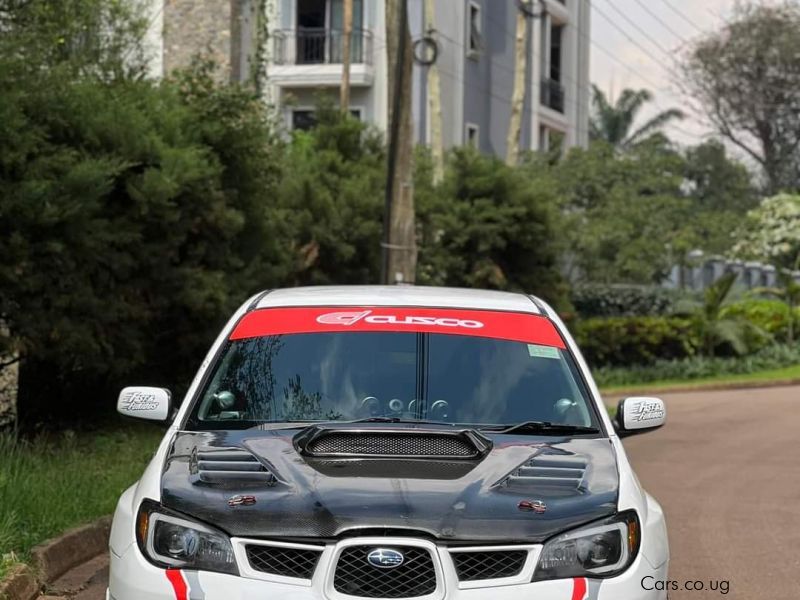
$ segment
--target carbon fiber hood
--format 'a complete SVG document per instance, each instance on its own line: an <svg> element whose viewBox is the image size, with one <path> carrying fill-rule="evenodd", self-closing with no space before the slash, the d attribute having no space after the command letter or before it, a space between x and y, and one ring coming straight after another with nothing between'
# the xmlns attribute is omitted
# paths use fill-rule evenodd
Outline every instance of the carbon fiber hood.
<svg viewBox="0 0 800 600"><path fill-rule="evenodd" d="M559 532L616 512L619 479L614 453L609 439L566 438L487 434L485 451L479 456L457 460L426 458L318 458L300 453L296 441L299 429L204 432L178 432L166 460L162 480L162 502L165 506L218 527L233 536L281 538L334 538L364 530L414 533L452 542L539 542ZM205 479L197 464L214 455L250 459L248 469L258 469L258 478L225 473L225 478Z"/></svg>

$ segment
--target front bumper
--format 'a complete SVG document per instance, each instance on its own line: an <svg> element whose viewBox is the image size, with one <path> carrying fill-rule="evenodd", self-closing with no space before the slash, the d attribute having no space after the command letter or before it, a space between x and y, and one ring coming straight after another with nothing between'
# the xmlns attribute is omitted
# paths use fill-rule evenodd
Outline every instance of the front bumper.
<svg viewBox="0 0 800 600"><path fill-rule="evenodd" d="M154 566L145 560L135 545L130 545L121 556L111 553L109 592L109 600L263 600L268 597L283 600L358 600L353 596L342 595L331 588L333 562L323 558L312 579L300 584L207 572L173 570L169 572ZM629 569L618 577L600 580L573 579L528 583L507 583L468 588L471 584L459 582L447 551L435 549L441 579L436 593L416 600L479 600L490 597L494 600L630 600L665 600L666 592L647 590L642 587L642 580L649 576L661 581L667 579L667 562L654 568L641 552ZM536 558L538 550L532 546L532 560Z"/></svg>

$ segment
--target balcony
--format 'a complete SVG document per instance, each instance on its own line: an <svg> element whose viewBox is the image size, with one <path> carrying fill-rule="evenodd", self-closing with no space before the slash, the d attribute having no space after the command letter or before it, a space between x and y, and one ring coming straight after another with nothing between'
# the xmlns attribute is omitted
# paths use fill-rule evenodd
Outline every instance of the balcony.
<svg viewBox="0 0 800 600"><path fill-rule="evenodd" d="M343 57L344 32L340 30L326 29L302 29L298 30L277 30L272 33L273 43L273 62L277 65L308 65L341 64ZM370 30L356 29L351 34L351 64L372 64L372 36Z"/></svg>
<svg viewBox="0 0 800 600"><path fill-rule="evenodd" d="M542 105L562 114L564 113L565 103L565 93L564 88L559 81L551 79L543 79L541 82L541 96L540 101Z"/></svg>
<svg viewBox="0 0 800 600"><path fill-rule="evenodd" d="M268 68L268 77L272 82L285 87L313 87L336 86L341 84L344 34L341 30L328 29L304 28L295 30L275 30L270 33L273 43L271 64ZM373 37L371 31L362 29L354 29L351 34L351 60L350 75L351 85L355 87L371 86L373 82Z"/></svg>

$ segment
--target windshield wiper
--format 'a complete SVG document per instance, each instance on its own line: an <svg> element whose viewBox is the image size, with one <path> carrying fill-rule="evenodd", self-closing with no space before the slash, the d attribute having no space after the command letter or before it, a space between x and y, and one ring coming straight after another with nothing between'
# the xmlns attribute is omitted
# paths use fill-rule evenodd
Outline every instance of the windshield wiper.
<svg viewBox="0 0 800 600"><path fill-rule="evenodd" d="M542 434L590 434L599 433L599 429L595 427L590 427L566 424L562 424L545 421L527 421L515 424L483 427L480 430L495 432L501 434L519 433Z"/></svg>
<svg viewBox="0 0 800 600"><path fill-rule="evenodd" d="M361 419L346 421L331 421L331 423L353 424L362 423L397 423L420 424L427 424L440 425L455 426L455 424L450 422L412 419L406 419L398 417L376 416Z"/></svg>

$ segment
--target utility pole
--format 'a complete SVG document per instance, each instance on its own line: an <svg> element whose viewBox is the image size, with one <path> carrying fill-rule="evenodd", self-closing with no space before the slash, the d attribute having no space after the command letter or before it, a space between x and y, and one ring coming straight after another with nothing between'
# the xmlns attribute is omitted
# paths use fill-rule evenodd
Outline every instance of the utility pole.
<svg viewBox="0 0 800 600"><path fill-rule="evenodd" d="M340 109L343 115L347 115L349 111L350 97L351 46L353 15L353 0L343 0L343 35L341 43L343 68L342 79L340 90Z"/></svg>
<svg viewBox="0 0 800 600"><path fill-rule="evenodd" d="M440 80L436 60L433 60L428 67L427 75L431 145L431 152L433 163L433 183L438 183L443 179L444 171L444 157L442 129L441 92ZM432 36L435 31L435 9L434 0L424 0L425 6L425 27L428 36Z"/></svg>
<svg viewBox="0 0 800 600"><path fill-rule="evenodd" d="M517 0L518 8L516 23L514 80L511 104L511 111L507 141L507 148L506 163L511 166L517 165L519 160L521 128L525 94L525 81L528 62L527 41L528 18L536 19L542 16L545 10L541 0ZM539 4L541 10L537 13L532 5Z"/></svg>
<svg viewBox="0 0 800 600"><path fill-rule="evenodd" d="M382 245L382 282L387 283L413 283L415 279L417 253L416 244L415 216L412 175L412 142L411 99L413 57L408 22L407 0L386 0L387 47L388 65L395 70L388 83L390 124L384 221L384 237Z"/></svg>
<svg viewBox="0 0 800 600"><path fill-rule="evenodd" d="M525 77L527 70L527 19L525 13L518 9L516 21L515 52L515 59L513 89L511 103L511 111L507 141L507 150L506 163L511 166L516 166L519 160L521 129L525 90Z"/></svg>

